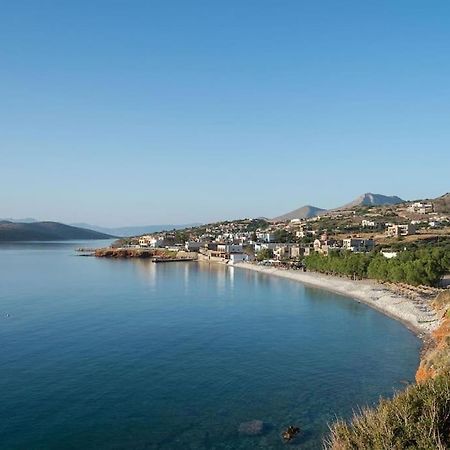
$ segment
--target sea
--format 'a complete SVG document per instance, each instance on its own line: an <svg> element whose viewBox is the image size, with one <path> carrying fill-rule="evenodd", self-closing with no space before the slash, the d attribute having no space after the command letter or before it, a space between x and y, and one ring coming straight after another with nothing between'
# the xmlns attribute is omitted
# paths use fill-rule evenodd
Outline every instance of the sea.
<svg viewBox="0 0 450 450"><path fill-rule="evenodd" d="M0 448L9 450L120 449L320 449L329 426L337 417L347 419L360 407L376 404L381 397L390 397L413 381L419 359L421 341L400 323L354 300L325 290L308 287L296 282L246 270L214 264L190 262L156 264L144 259L121 260L80 256L77 247L105 246L105 242L72 242L1 243L0 251ZM298 437L288 446L281 440L281 432L291 425L301 428Z"/></svg>

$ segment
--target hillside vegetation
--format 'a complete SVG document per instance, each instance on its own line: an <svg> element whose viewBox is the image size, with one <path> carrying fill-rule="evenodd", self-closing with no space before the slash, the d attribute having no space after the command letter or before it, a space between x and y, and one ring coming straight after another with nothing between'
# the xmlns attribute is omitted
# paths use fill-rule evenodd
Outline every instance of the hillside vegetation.
<svg viewBox="0 0 450 450"><path fill-rule="evenodd" d="M331 436L324 446L330 450L405 450L409 449L434 450L444 450L450 448L450 375L446 373L423 383L409 386L404 392L399 393L391 400L382 400L375 409L365 409L355 414L351 422L337 421L331 428Z"/></svg>
<svg viewBox="0 0 450 450"><path fill-rule="evenodd" d="M437 247L433 248L421 248L415 251L403 251L396 258L388 259L381 254L367 253L336 252L326 256L316 253L306 257L305 261L306 269L336 275L343 275L360 278L371 278L381 281L402 282L413 285L422 285L435 286L440 280L442 276L450 271L450 250L446 247Z"/></svg>

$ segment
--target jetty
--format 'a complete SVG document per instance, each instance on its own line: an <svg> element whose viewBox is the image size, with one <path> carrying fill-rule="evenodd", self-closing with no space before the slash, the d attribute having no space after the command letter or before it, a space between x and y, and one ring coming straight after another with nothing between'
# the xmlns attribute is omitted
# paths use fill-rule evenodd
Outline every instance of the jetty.
<svg viewBox="0 0 450 450"><path fill-rule="evenodd" d="M84 256L88 257L96 255L95 254L96 249L94 248L78 248L75 250L78 256Z"/></svg>
<svg viewBox="0 0 450 450"><path fill-rule="evenodd" d="M160 263L179 262L191 262L196 260L193 258L186 258L182 257L178 258L162 258L156 257L152 259L153 264L154 263Z"/></svg>

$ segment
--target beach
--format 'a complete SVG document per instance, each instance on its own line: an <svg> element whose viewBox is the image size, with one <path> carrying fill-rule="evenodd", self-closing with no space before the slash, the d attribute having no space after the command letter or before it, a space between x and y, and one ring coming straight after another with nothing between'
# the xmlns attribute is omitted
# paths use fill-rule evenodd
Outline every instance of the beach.
<svg viewBox="0 0 450 450"><path fill-rule="evenodd" d="M247 263L236 263L233 267L240 268L296 281L312 287L328 290L357 300L401 322L420 337L425 338L439 325L439 318L428 303L432 300L421 297L415 300L399 295L380 283L370 280L353 280L311 272L304 272L299 270L283 269Z"/></svg>

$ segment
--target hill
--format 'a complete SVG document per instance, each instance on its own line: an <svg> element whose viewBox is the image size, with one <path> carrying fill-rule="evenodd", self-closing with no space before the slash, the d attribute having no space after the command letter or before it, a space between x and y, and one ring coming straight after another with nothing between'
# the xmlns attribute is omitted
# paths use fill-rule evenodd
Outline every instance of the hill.
<svg viewBox="0 0 450 450"><path fill-rule="evenodd" d="M349 209L359 206L374 206L393 205L403 203L406 201L397 196L386 196L381 194L365 193L349 203L334 209L334 210Z"/></svg>
<svg viewBox="0 0 450 450"><path fill-rule="evenodd" d="M339 207L332 209L328 211L334 211L354 208L358 206L374 206L393 205L406 202L398 196L387 196L379 194L365 193L349 203ZM309 205L307 205L287 213L274 218L273 221L286 221L296 219L305 219L318 216L327 212L327 210Z"/></svg>
<svg viewBox="0 0 450 450"><path fill-rule="evenodd" d="M450 213L450 193L447 193L442 196L432 200L434 207L435 212L442 213Z"/></svg>
<svg viewBox="0 0 450 450"><path fill-rule="evenodd" d="M40 221L33 218L23 218L19 219L13 218L0 218L0 222L6 221L10 222L21 223L30 223L37 222Z"/></svg>
<svg viewBox="0 0 450 450"><path fill-rule="evenodd" d="M201 225L200 223L186 224L179 225L173 224L150 225L142 226L133 226L117 227L113 228L97 226L84 223L73 223L72 226L85 229L93 230L102 233L122 237L135 236L162 231L167 231L175 229L182 229L194 227Z"/></svg>
<svg viewBox="0 0 450 450"><path fill-rule="evenodd" d="M91 230L71 226L55 222L44 222L22 223L18 223L7 221L0 221L0 242L17 241L48 241L81 239L85 240L102 239L107 239L115 237L109 234L101 233Z"/></svg>
<svg viewBox="0 0 450 450"><path fill-rule="evenodd" d="M310 205L306 205L302 207L279 216L271 220L276 221L284 221L296 219L305 219L317 216L321 213L327 210Z"/></svg>

